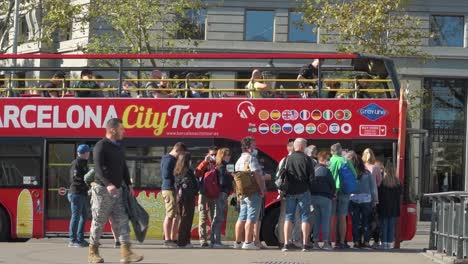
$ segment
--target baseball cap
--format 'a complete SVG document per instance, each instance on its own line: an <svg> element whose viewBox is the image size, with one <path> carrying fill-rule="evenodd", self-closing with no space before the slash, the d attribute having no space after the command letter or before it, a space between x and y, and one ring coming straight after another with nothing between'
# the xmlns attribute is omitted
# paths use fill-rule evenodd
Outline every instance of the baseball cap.
<svg viewBox="0 0 468 264"><path fill-rule="evenodd" d="M90 152L91 150L91 148L86 144L82 144L77 147L77 152L79 153L83 153Z"/></svg>

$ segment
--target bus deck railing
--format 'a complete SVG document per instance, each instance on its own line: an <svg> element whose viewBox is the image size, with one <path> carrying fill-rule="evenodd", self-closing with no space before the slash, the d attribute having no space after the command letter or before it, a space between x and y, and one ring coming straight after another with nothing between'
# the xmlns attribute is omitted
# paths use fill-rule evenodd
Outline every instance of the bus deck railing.
<svg viewBox="0 0 468 264"><path fill-rule="evenodd" d="M430 228L429 249L435 250L439 253L444 253L450 257L454 257L457 259L466 259L468 255L468 192L455 191L457 192L446 192L425 194L424 196L429 198L432 202L431 223Z"/></svg>

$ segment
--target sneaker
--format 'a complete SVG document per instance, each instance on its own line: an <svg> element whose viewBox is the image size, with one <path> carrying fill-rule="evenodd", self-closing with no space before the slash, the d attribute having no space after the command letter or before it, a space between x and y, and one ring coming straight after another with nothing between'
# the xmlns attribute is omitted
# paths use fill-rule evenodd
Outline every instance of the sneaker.
<svg viewBox="0 0 468 264"><path fill-rule="evenodd" d="M84 247L89 247L89 242L85 240L81 241L83 242L78 242Z"/></svg>
<svg viewBox="0 0 468 264"><path fill-rule="evenodd" d="M343 250L347 248L345 247L344 244L339 243L335 243L334 249L337 250Z"/></svg>
<svg viewBox="0 0 468 264"><path fill-rule="evenodd" d="M267 249L267 247L261 242L255 242L255 245L260 249Z"/></svg>
<svg viewBox="0 0 468 264"><path fill-rule="evenodd" d="M321 248L324 250L328 251L333 250L333 249L330 243L324 243L323 247Z"/></svg>
<svg viewBox="0 0 468 264"><path fill-rule="evenodd" d="M86 247L81 244L82 243L73 242L69 242L68 245L68 247L77 248L81 248Z"/></svg>
<svg viewBox="0 0 468 264"><path fill-rule="evenodd" d="M310 245L303 245L302 250L302 252L306 252L310 251L311 248Z"/></svg>
<svg viewBox="0 0 468 264"><path fill-rule="evenodd" d="M120 248L121 246L121 245L120 241L116 241L114 244L114 248Z"/></svg>
<svg viewBox="0 0 468 264"><path fill-rule="evenodd" d="M361 248L361 244L358 242L354 242L353 245L353 249L360 249Z"/></svg>
<svg viewBox="0 0 468 264"><path fill-rule="evenodd" d="M312 249L316 250L320 250L321 248L318 242L314 242L312 246Z"/></svg>
<svg viewBox="0 0 468 264"><path fill-rule="evenodd" d="M176 248L177 246L177 244L171 240L165 240L164 242L164 246L167 248Z"/></svg>
<svg viewBox="0 0 468 264"><path fill-rule="evenodd" d="M190 243L187 244L182 246L177 246L177 248L182 249L192 249L193 247L194 246Z"/></svg>
<svg viewBox="0 0 468 264"><path fill-rule="evenodd" d="M292 244L288 244L290 243L286 244L285 244L281 250L281 251L286 252L292 250Z"/></svg>
<svg viewBox="0 0 468 264"><path fill-rule="evenodd" d="M367 243L363 243L361 246L362 249L371 250L372 250L372 248L368 242Z"/></svg>
<svg viewBox="0 0 468 264"><path fill-rule="evenodd" d="M208 248L209 246L210 245L206 242L201 242L200 244L202 248Z"/></svg>
<svg viewBox="0 0 468 264"><path fill-rule="evenodd" d="M379 243L381 242L375 242L375 240L372 246L372 248L377 249L379 248L381 244Z"/></svg>
<svg viewBox="0 0 468 264"><path fill-rule="evenodd" d="M242 243L240 242L236 242L236 240L233 244L233 248L236 249L241 249L242 247Z"/></svg>
<svg viewBox="0 0 468 264"><path fill-rule="evenodd" d="M215 244L211 244L211 248L216 249L226 249L227 247L227 246L221 243L213 243Z"/></svg>
<svg viewBox="0 0 468 264"><path fill-rule="evenodd" d="M250 243L243 243L242 248L244 250L259 250L259 248L255 245L256 244L252 242Z"/></svg>

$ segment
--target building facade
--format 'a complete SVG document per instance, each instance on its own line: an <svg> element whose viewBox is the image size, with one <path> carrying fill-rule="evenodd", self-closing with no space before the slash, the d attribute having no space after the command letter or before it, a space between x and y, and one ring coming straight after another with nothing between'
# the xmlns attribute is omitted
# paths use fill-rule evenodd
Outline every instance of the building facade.
<svg viewBox="0 0 468 264"><path fill-rule="evenodd" d="M411 121L414 128L427 130L427 135L416 135L410 140L414 147L410 159L412 163L422 165L421 169L414 165L413 174L417 183L415 191L418 195L425 193L452 190L468 190L468 181L464 178L468 173L467 123L468 77L468 1L458 0L411 0L408 9L409 13L420 18L423 22L421 30L435 33L434 38L423 42L423 49L434 57L424 62L410 58L395 58L403 86L419 94L423 107ZM244 1L240 0L205 0L206 9L192 14L194 22L198 24L200 33L197 51L212 52L333 52L336 48L335 44L320 42L322 32L312 33L313 25L296 26L303 15L296 10L297 1L271 0ZM17 50L23 53L40 52L75 53L79 47L84 47L93 36L103 30L102 25L90 25L84 28L73 24L69 32L60 34L58 41L46 47L37 42L27 42L34 37L31 32L37 32L39 13L29 13L22 16L20 32L24 41ZM230 78L247 77L248 72L217 72L212 77ZM38 66L72 66L67 64L51 65L50 61L21 62ZM279 66L299 66L304 62L282 62ZM47 77L42 73L26 73L34 77ZM87 4L90 0L75 0L76 4ZM215 64L220 62L207 61L199 63L207 65ZM77 63L84 66L89 62L81 61ZM235 83L224 83L225 87ZM422 206L427 205L423 199ZM75 60L73 67L78 65ZM179 45L185 45L182 40Z"/></svg>

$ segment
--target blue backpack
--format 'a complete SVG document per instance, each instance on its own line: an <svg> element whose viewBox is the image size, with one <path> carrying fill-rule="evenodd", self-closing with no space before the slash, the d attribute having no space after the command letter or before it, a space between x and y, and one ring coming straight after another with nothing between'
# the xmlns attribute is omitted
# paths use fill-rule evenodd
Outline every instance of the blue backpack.
<svg viewBox="0 0 468 264"><path fill-rule="evenodd" d="M352 170L349 166L347 161L345 161L341 166L338 172L340 179L340 189L342 193L346 194L350 194L358 191L358 184L355 176Z"/></svg>

